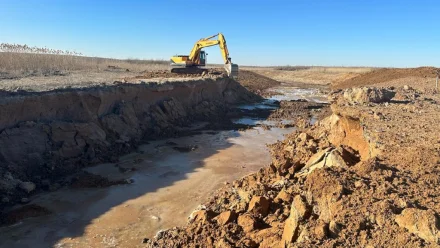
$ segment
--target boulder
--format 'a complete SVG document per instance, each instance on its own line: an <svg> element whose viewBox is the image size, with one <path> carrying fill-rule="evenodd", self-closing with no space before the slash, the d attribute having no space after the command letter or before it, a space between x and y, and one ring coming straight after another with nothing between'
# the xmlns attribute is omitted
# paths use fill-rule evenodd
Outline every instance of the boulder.
<svg viewBox="0 0 440 248"><path fill-rule="evenodd" d="M14 178L10 172L6 172L1 178L0 176L0 190L1 192L5 192L14 191L18 186L21 182L20 180Z"/></svg>
<svg viewBox="0 0 440 248"><path fill-rule="evenodd" d="M439 225L438 220L434 211L430 210L424 210L413 208L407 208L402 211L402 213L395 218L396 223L401 227L406 229L410 232L418 236L428 242L436 244L440 244L439 240L440 234L438 227Z"/></svg>
<svg viewBox="0 0 440 248"><path fill-rule="evenodd" d="M341 225L336 222L332 220L333 221L330 221L329 225L328 229L329 227L329 233L331 237L336 238L339 234L341 230Z"/></svg>
<svg viewBox="0 0 440 248"><path fill-rule="evenodd" d="M301 168L302 164L298 160L287 157L284 157L286 158L276 160L274 161L273 166L280 176L283 176L291 172L293 172L290 174L293 174Z"/></svg>
<svg viewBox="0 0 440 248"><path fill-rule="evenodd" d="M258 244L254 241L251 239L246 238L246 239L243 240L240 245L242 245L238 247L240 247L245 246L243 247L255 248L259 247L259 244Z"/></svg>
<svg viewBox="0 0 440 248"><path fill-rule="evenodd" d="M234 247L230 244L224 239L220 239L219 241L215 243L215 247L220 248L230 248Z"/></svg>
<svg viewBox="0 0 440 248"><path fill-rule="evenodd" d="M359 104L374 103L378 103L389 102L394 96L395 94L396 93L385 89L376 88L372 87L363 87L361 88L352 88L345 90L343 96L343 100L351 104Z"/></svg>
<svg viewBox="0 0 440 248"><path fill-rule="evenodd" d="M329 225L323 221L322 220L318 222L314 229L314 232L315 236L318 240L322 240L322 239L326 238L329 232Z"/></svg>
<svg viewBox="0 0 440 248"><path fill-rule="evenodd" d="M193 212L190 217L190 221L194 222L198 222L205 223L212 221L211 220L215 215L215 213L209 210L200 210Z"/></svg>
<svg viewBox="0 0 440 248"><path fill-rule="evenodd" d="M237 218L237 216L235 212L233 211L227 211L223 212L218 216L216 218L217 223L220 225L225 225L236 220Z"/></svg>
<svg viewBox="0 0 440 248"><path fill-rule="evenodd" d="M274 201L277 202L290 202L290 201L292 197L292 195L288 193L283 189L278 193L278 194L275 199Z"/></svg>
<svg viewBox="0 0 440 248"><path fill-rule="evenodd" d="M296 241L299 236L299 232L300 222L308 218L311 213L311 209L300 195L295 196L291 207L290 214L288 218L285 223L282 238L282 243L285 247L290 243Z"/></svg>
<svg viewBox="0 0 440 248"><path fill-rule="evenodd" d="M269 212L269 204L270 206L269 200L264 197L260 196L253 196L249 204L248 211L260 216L265 217Z"/></svg>
<svg viewBox="0 0 440 248"><path fill-rule="evenodd" d="M345 167L347 164L340 152L336 149L329 147L315 154L310 158L306 164L297 174L299 176L305 176L309 174L315 170L316 169L327 167Z"/></svg>
<svg viewBox="0 0 440 248"><path fill-rule="evenodd" d="M36 189L36 185L32 182L22 182L19 184L19 188L23 190L27 193L29 193L35 190Z"/></svg>
<svg viewBox="0 0 440 248"><path fill-rule="evenodd" d="M298 135L298 139L301 141L306 141L310 139L311 137L306 133L300 133L302 134Z"/></svg>
<svg viewBox="0 0 440 248"><path fill-rule="evenodd" d="M311 203L313 202L313 210L314 214L319 215L319 219L324 221L328 223L334 219L336 214L340 212L344 207L342 201L340 201L345 191L343 183L343 179L337 176L330 173L326 170L315 170L307 176L306 180L304 183L304 189L306 189L305 195L307 196L307 201Z"/></svg>
<svg viewBox="0 0 440 248"><path fill-rule="evenodd" d="M245 213L247 214L240 215L238 218L238 224L245 232L249 232L255 230L257 227L257 223L255 219L252 215Z"/></svg>

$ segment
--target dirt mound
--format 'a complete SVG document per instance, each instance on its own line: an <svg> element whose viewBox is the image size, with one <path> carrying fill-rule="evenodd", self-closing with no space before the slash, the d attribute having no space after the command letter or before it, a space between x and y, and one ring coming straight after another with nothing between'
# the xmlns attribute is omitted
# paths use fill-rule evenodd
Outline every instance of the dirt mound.
<svg viewBox="0 0 440 248"><path fill-rule="evenodd" d="M223 69L219 69L215 68L213 69L209 69L197 71L194 73L174 73L167 70L146 71L137 76L125 78L126 81L130 81L134 79L142 79L163 78L196 78L204 76L222 75L226 75L226 73Z"/></svg>
<svg viewBox="0 0 440 248"><path fill-rule="evenodd" d="M345 90L343 97L341 100L350 104L355 104L376 103L387 102L389 101L394 97L395 93L391 91L389 91L385 89L380 89L364 87L362 88L352 88Z"/></svg>
<svg viewBox="0 0 440 248"><path fill-rule="evenodd" d="M347 80L334 81L332 84L332 88L337 89L347 88L378 84L398 79L410 77L431 78L436 77L438 69L433 67L421 67L419 68L395 69L388 68L378 69L370 72L364 73L352 78L350 78Z"/></svg>
<svg viewBox="0 0 440 248"><path fill-rule="evenodd" d="M145 239L147 247L331 247L339 246L350 247L438 247L440 234L438 222L440 195L436 187L440 181L437 167L440 160L438 140L433 133L439 132L438 119L439 97L435 94L422 93L408 88L394 90L395 98L376 101L359 101L351 103L345 99L343 91L334 96L339 99L331 106L334 114L302 132L294 132L281 141L270 146L273 160L271 164L252 174L223 187L204 205L190 217L187 226L159 232L152 240ZM382 89L369 89L364 92L380 92ZM403 102L395 99L409 99Z"/></svg>
<svg viewBox="0 0 440 248"><path fill-rule="evenodd" d="M280 82L264 76L253 72L244 70L240 70L239 73L238 80L240 83L242 85L250 91L257 94L264 95L264 90L281 84Z"/></svg>
<svg viewBox="0 0 440 248"><path fill-rule="evenodd" d="M226 72L222 69L218 68L212 69L206 69L206 71L202 73L194 73L190 74L174 73L165 70L155 71L150 71L143 73L139 76L131 77L124 78L120 83L122 83L140 79L166 78L191 78L208 77L217 76L221 75L226 76ZM264 90L278 85L280 84L280 82L256 73L246 70L240 70L239 75L237 80L239 83L250 91L254 93L262 94Z"/></svg>

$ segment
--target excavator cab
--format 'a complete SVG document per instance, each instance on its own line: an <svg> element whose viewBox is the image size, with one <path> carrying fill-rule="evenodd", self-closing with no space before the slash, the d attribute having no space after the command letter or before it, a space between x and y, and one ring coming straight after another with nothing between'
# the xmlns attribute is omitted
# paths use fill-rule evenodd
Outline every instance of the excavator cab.
<svg viewBox="0 0 440 248"><path fill-rule="evenodd" d="M204 52L206 51L200 51L200 64L198 65L203 66L207 65L206 64L206 57L207 53Z"/></svg>

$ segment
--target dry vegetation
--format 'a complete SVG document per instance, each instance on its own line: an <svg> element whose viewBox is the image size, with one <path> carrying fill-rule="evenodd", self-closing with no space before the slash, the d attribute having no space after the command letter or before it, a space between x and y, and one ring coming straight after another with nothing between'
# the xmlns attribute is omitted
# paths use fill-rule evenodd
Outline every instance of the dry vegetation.
<svg viewBox="0 0 440 248"><path fill-rule="evenodd" d="M61 75L71 71L76 71L81 70L97 72L107 70L144 71L159 69L162 69L168 66L168 62L160 60L122 60L93 57L87 57L71 55L63 55L45 54L23 53L0 52L0 78L15 78L31 76L37 76L42 75L46 76L51 75Z"/></svg>
<svg viewBox="0 0 440 248"><path fill-rule="evenodd" d="M141 60L131 59L123 60L94 57L85 57L80 53L75 51L59 50L46 48L32 47L25 45L2 43L0 45L0 79L10 79L34 76L64 75L74 71L98 72L103 71L132 71L136 72L156 70L165 68L169 62L162 60Z"/></svg>
<svg viewBox="0 0 440 248"><path fill-rule="evenodd" d="M72 55L68 52L60 52L57 50L48 50L49 54L41 53L41 49L36 52L13 52L0 49L0 89L8 91L18 91L22 90L33 91L43 91L62 88L88 87L108 83L112 83L116 80L126 77L132 77L141 73L151 71L164 70L168 68L168 61L160 60L139 60L133 59L121 60L115 59Z"/></svg>

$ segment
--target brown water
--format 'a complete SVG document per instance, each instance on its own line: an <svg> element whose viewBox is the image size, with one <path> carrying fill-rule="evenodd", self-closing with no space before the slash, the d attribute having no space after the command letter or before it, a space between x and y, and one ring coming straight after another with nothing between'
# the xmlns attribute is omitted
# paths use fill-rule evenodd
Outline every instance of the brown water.
<svg viewBox="0 0 440 248"><path fill-rule="evenodd" d="M204 134L188 137L158 141L140 147L138 152L120 158L119 166L129 168L136 168L136 172L122 173L112 164L105 164L89 168L87 171L113 179L130 178L134 180L133 184L112 186L107 188L79 189L64 189L54 192L40 195L31 202L50 209L55 214L25 220L21 223L1 229L0 244L4 247L133 247L141 246L143 237L152 237L158 230L185 224L187 217L200 203L206 201L211 193L225 182L229 182L257 170L271 161L265 145L283 138L283 134L291 132L291 129L279 129L265 130L256 128L248 131L223 131L216 134ZM165 143L176 142L180 146L197 145L197 149L187 153L177 151Z"/></svg>
<svg viewBox="0 0 440 248"><path fill-rule="evenodd" d="M43 206L54 213L49 215L26 219L12 226L0 228L0 247L142 247L142 238L154 236L157 231L185 224L190 213L201 203L205 202L213 192L226 182L230 182L255 171L271 162L266 144L283 139L283 135L292 132L292 128L285 129L273 128L266 130L257 127L246 131L236 131L206 132L200 135L157 141L139 147L137 152L121 157L117 167L113 164L104 164L89 168L86 171L112 179L132 179L135 183L124 185L116 185L105 188L77 189L65 188L55 192L40 194L31 199L31 203ZM197 146L196 150L185 153L174 150L172 142L180 146ZM123 174L118 167L136 170Z"/></svg>

